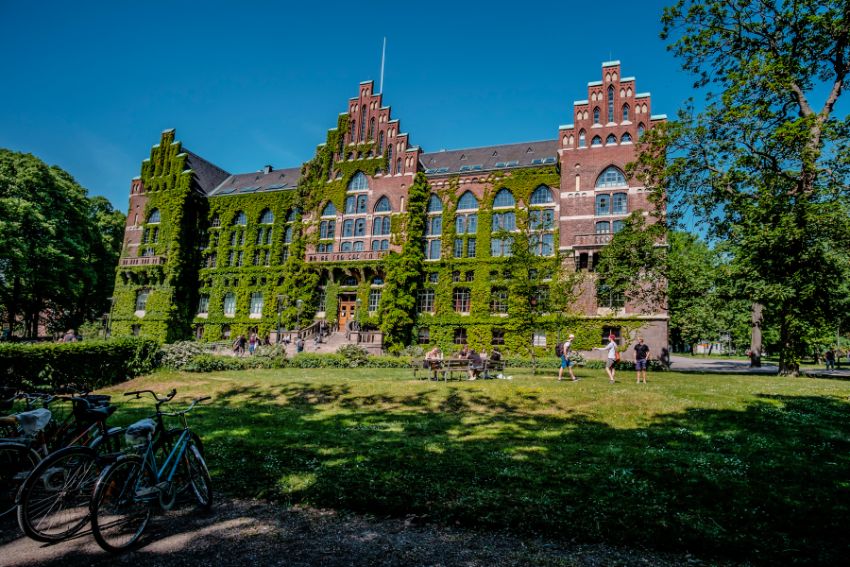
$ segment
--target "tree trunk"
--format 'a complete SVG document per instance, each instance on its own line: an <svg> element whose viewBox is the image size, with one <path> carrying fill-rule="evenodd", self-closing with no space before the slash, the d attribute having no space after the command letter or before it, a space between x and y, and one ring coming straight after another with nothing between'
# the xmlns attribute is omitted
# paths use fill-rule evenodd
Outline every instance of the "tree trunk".
<svg viewBox="0 0 850 567"><path fill-rule="evenodd" d="M796 360L796 356L795 341L791 334L787 320L783 317L780 327L780 332L779 375L788 376L800 376L800 371L799 364Z"/></svg>
<svg viewBox="0 0 850 567"><path fill-rule="evenodd" d="M763 319L763 305L755 301L752 306L751 319L751 334L750 355L751 367L761 367L762 337L761 327Z"/></svg>

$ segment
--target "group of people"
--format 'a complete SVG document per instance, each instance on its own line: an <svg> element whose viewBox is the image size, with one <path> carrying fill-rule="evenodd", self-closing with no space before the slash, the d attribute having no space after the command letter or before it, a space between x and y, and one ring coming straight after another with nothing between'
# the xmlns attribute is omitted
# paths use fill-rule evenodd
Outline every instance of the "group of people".
<svg viewBox="0 0 850 567"><path fill-rule="evenodd" d="M647 369L650 358L650 347L644 343L643 337L639 336L633 349L637 383L647 383ZM605 368L611 384L615 383L616 364L621 359L615 335L611 333L608 338L608 344L602 347L597 347L593 349L607 351ZM569 358L572 351L572 343L575 336L570 334L559 350L561 360L558 377L558 381L563 380L563 370L567 369L573 382L578 381L573 369L575 362Z"/></svg>
<svg viewBox="0 0 850 567"><path fill-rule="evenodd" d="M487 361L494 362L499 362L502 358L502 354L495 346L489 354L483 349L479 352L465 344L457 355L457 359L462 360L469 360L470 363L467 371L469 380L476 380L485 369ZM443 353L439 347L434 347L431 351L427 352L425 356L426 363L434 372L435 378L439 366L434 362L443 360Z"/></svg>
<svg viewBox="0 0 850 567"><path fill-rule="evenodd" d="M257 347L271 344L268 335L264 338L260 337L256 332L252 332L247 339L245 335L241 334L234 340L233 347L233 351L236 356L244 356L247 348L248 355L253 355Z"/></svg>

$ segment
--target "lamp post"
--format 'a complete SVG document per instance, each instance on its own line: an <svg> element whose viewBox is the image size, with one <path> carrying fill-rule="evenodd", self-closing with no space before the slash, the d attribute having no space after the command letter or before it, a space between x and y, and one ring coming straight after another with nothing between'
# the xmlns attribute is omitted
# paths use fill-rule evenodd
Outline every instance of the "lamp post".
<svg viewBox="0 0 850 567"><path fill-rule="evenodd" d="M355 302L356 305L355 318L356 331L360 332L361 320L361 313L362 299L358 297Z"/></svg>

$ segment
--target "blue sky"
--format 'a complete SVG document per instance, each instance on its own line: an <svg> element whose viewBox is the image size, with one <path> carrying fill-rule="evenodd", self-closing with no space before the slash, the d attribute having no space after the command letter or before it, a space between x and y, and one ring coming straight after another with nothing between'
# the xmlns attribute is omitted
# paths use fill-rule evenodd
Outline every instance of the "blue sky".
<svg viewBox="0 0 850 567"><path fill-rule="evenodd" d="M446 2L277 3L273 2L27 2L0 0L0 50L4 55L4 69L0 77L0 147L29 152L70 172L91 194L107 196L120 210L126 210L130 183L163 129L174 127L185 146L232 173L254 171L268 163L278 167L295 167L311 157L362 80L379 79L382 37L387 36L384 99L413 143L427 151L556 138L558 125L571 121L572 101L585 98L586 82L600 79L601 61L620 59L624 76L637 76L637 90L653 92L653 112L671 115L691 93L691 81L658 38L663 2L610 0L603 5L564 1L548 3Z"/></svg>

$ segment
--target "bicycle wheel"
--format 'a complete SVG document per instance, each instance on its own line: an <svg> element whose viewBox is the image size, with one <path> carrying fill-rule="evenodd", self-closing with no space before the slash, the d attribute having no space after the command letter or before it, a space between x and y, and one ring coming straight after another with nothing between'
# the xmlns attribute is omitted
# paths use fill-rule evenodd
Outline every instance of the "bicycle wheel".
<svg viewBox="0 0 850 567"><path fill-rule="evenodd" d="M151 510L157 501L159 493L156 487L156 476L150 465L137 456L128 456L117 461L105 469L98 479L91 502L92 531L97 543L105 550L111 552L120 552L129 548L139 539L147 525L151 515Z"/></svg>
<svg viewBox="0 0 850 567"><path fill-rule="evenodd" d="M17 443L0 443L0 518L15 508L15 501L21 485L34 467L38 464L40 457L35 451L23 444Z"/></svg>
<svg viewBox="0 0 850 567"><path fill-rule="evenodd" d="M190 485L200 507L206 510L211 508L213 500L213 493L211 481L206 463L200 451L192 440L187 446L184 458L186 462L187 474Z"/></svg>
<svg viewBox="0 0 850 567"><path fill-rule="evenodd" d="M18 495L17 517L19 525L25 534L36 541L49 542L59 541L75 533L84 526L89 517L89 506L93 489L101 468L96 452L92 449L78 446L65 448L51 454L38 464L24 482Z"/></svg>

